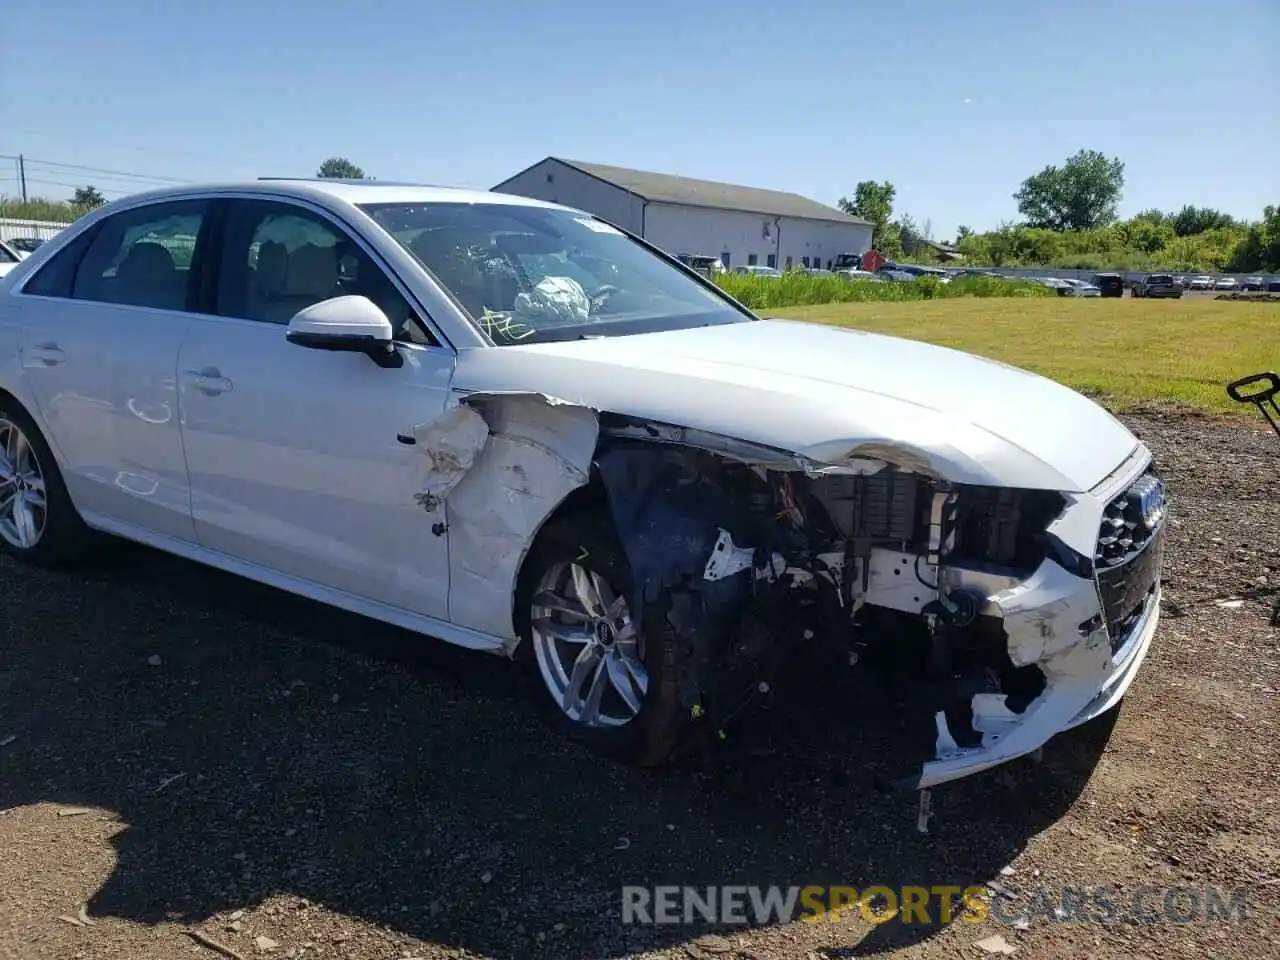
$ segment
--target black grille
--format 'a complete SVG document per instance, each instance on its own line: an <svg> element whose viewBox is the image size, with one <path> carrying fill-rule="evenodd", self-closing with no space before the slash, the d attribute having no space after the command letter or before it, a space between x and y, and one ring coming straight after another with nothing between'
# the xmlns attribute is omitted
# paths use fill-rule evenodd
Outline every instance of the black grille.
<svg viewBox="0 0 1280 960"><path fill-rule="evenodd" d="M1125 563L1145 547L1156 531L1163 527L1163 516L1153 531L1144 521L1139 497L1142 490L1156 483L1163 489L1159 475L1152 470L1146 473L1122 493L1113 499L1105 508L1095 552L1095 561L1099 568L1106 568Z"/></svg>
<svg viewBox="0 0 1280 960"><path fill-rule="evenodd" d="M1113 652L1119 650L1127 639L1129 632L1144 611L1159 579L1167 523L1162 505L1155 523L1151 526L1143 518L1140 503L1142 491L1150 492L1154 483L1160 483L1158 475L1151 470L1108 504L1101 525L1095 554L1097 583ZM1159 502L1163 503L1161 484Z"/></svg>

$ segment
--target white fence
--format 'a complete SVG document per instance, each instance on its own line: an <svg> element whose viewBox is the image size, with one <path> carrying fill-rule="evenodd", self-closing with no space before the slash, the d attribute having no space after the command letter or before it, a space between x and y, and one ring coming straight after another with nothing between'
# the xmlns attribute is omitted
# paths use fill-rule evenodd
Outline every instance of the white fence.
<svg viewBox="0 0 1280 960"><path fill-rule="evenodd" d="M8 240L27 237L49 240L69 224L58 222L0 218L0 240Z"/></svg>

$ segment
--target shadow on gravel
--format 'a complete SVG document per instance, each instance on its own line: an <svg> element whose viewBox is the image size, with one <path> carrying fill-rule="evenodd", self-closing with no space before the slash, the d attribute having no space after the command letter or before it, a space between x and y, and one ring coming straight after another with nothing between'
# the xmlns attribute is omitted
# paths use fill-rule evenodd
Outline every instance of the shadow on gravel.
<svg viewBox="0 0 1280 960"><path fill-rule="evenodd" d="M73 574L30 571L0 560L0 732L18 735L0 754L0 808L44 801L107 808L128 825L115 838L119 864L87 909L146 923L175 919L196 922L282 892L397 933L500 957L615 955L684 943L711 930L705 926L625 927L619 918L622 885L970 885L994 879L1032 836L1064 813L1088 777L1105 740L1095 730L1050 744L1042 764L1023 762L934 792L930 834L916 831L917 796L877 793L864 774L883 758L883 739L863 743L865 762L839 773L790 753L712 769L640 772L603 761L565 744L535 721L511 666L498 658L458 650L131 545L112 544L86 569ZM890 921L865 934L831 956L855 956L926 940L941 928ZM823 705L820 716L844 719L802 731L805 745L857 743L857 721L848 702ZM282 931L298 927L319 944L338 934L332 917L300 904L297 919L278 918Z"/></svg>

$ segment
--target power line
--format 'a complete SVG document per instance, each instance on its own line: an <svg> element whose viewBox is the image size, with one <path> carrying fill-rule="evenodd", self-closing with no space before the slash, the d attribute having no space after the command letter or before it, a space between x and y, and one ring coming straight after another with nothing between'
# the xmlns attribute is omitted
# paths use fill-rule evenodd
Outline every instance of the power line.
<svg viewBox="0 0 1280 960"><path fill-rule="evenodd" d="M145 174L127 171L121 171L82 165L58 162L26 157L25 162L28 166L35 165L63 170L86 172L116 178L178 184L187 184L193 181L177 178ZM17 160L17 156L1 155L6 159Z"/></svg>
<svg viewBox="0 0 1280 960"><path fill-rule="evenodd" d="M76 189L84 188L85 184L79 184L62 181L50 180L28 177L26 182L48 186L58 186ZM130 190L113 187L94 187L102 192L126 194L130 193Z"/></svg>
<svg viewBox="0 0 1280 960"><path fill-rule="evenodd" d="M177 157L213 161L224 164L237 165L247 169L252 164L245 164L243 157L236 157L184 150L175 150L167 147L133 146L110 141L102 141L95 137L95 143L104 149L159 156ZM32 136L41 139L48 139L48 133L32 128L18 128L12 132L16 135Z"/></svg>
<svg viewBox="0 0 1280 960"><path fill-rule="evenodd" d="M179 186L179 184L135 179L113 175L95 174L85 174L83 182L90 182L96 185L106 184L110 187L118 186L135 190L143 190ZM34 174L38 176L65 178L75 175L75 171L41 167L34 167L28 162L27 166L29 174Z"/></svg>

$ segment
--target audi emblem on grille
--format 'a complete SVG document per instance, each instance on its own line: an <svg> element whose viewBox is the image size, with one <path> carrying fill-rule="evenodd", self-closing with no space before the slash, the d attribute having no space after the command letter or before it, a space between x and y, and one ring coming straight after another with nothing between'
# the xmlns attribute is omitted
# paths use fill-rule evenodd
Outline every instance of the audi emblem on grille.
<svg viewBox="0 0 1280 960"><path fill-rule="evenodd" d="M1129 492L1130 496L1135 498L1140 518L1147 530L1154 531L1164 518L1166 502L1164 485L1158 477L1148 474L1136 483Z"/></svg>
<svg viewBox="0 0 1280 960"><path fill-rule="evenodd" d="M1143 548L1160 531L1167 516L1167 502L1164 484L1158 473L1151 469L1105 507L1095 553L1095 560L1102 568L1124 563Z"/></svg>

